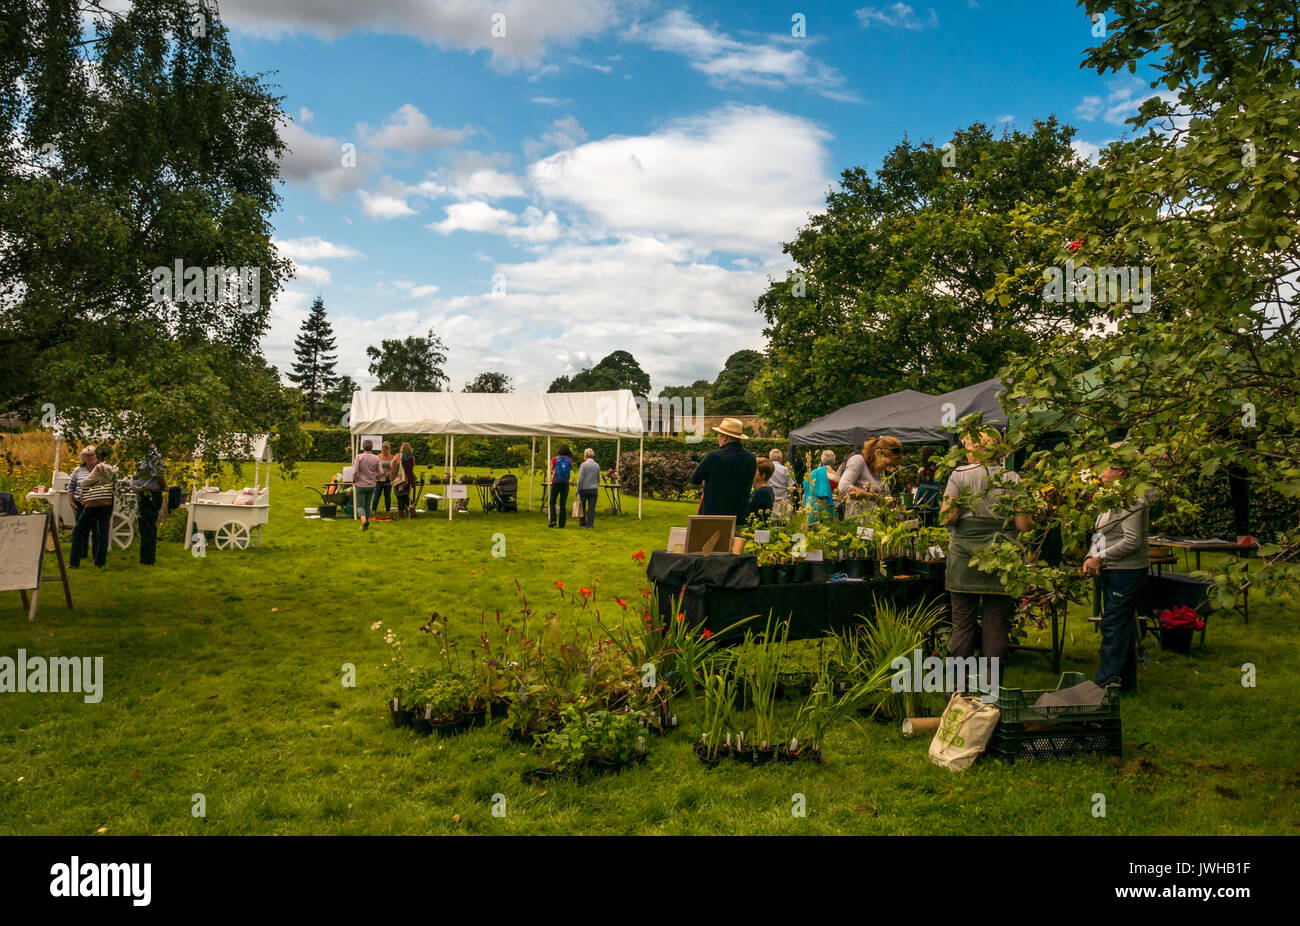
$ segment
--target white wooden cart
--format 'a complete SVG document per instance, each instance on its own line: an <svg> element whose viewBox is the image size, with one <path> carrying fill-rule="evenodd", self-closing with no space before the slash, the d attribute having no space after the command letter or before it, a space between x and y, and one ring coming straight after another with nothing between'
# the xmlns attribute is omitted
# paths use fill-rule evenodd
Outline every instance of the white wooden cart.
<svg viewBox="0 0 1300 926"><path fill-rule="evenodd" d="M250 456L255 465L254 495L250 503L241 503L249 497L240 489L221 491L207 485L201 488L194 483L188 507L185 548L189 549L198 534L213 533L216 548L220 550L255 548L261 541L261 527L269 522L269 478L272 459L268 435L245 435L250 449ZM268 486L261 486L261 463L268 463L266 473Z"/></svg>

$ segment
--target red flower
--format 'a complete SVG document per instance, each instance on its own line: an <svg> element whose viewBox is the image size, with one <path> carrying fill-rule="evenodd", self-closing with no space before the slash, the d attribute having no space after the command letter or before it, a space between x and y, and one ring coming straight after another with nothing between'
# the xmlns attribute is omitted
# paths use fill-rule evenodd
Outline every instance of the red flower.
<svg viewBox="0 0 1300 926"><path fill-rule="evenodd" d="M1072 252L1076 252L1083 246L1083 240L1081 237L1070 242L1066 247Z"/></svg>
<svg viewBox="0 0 1300 926"><path fill-rule="evenodd" d="M702 634L701 634L704 639L709 639L712 635L712 633L707 627L702 630Z"/></svg>
<svg viewBox="0 0 1300 926"><path fill-rule="evenodd" d="M1199 618L1195 609L1184 605L1162 612L1159 617L1160 626L1167 629L1179 629L1204 630L1205 622Z"/></svg>
<svg viewBox="0 0 1300 926"><path fill-rule="evenodd" d="M592 589L584 587L580 587L579 591L583 595L589 599L593 593Z"/></svg>
<svg viewBox="0 0 1300 926"><path fill-rule="evenodd" d="M615 599L617 605L622 609L626 611L628 604L625 600L620 598Z"/></svg>
<svg viewBox="0 0 1300 926"><path fill-rule="evenodd" d="M565 586L564 582L558 580L554 582L555 587L562 590Z"/></svg>
<svg viewBox="0 0 1300 926"><path fill-rule="evenodd" d="M650 594L650 590L645 588L640 590L643 597L648 597Z"/></svg>
<svg viewBox="0 0 1300 926"><path fill-rule="evenodd" d="M645 562L645 555L643 551L638 551L633 554L631 558L635 561L640 562Z"/></svg>
<svg viewBox="0 0 1300 926"><path fill-rule="evenodd" d="M684 613L679 613L676 619L679 624L684 621L685 617Z"/></svg>

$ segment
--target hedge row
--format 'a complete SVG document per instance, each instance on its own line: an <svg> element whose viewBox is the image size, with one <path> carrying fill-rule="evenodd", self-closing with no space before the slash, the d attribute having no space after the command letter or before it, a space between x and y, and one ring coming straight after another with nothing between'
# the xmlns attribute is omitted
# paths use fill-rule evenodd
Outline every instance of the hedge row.
<svg viewBox="0 0 1300 926"><path fill-rule="evenodd" d="M529 438L481 436L457 436L456 441L456 466L522 469L528 467L531 444ZM313 445L303 461L341 463L350 461L350 434L346 429L328 428L310 431ZM443 466L445 439L442 435L383 435L395 451L405 442L411 443L417 466ZM685 453L696 459L717 445L709 439L692 445L677 437L647 437L644 444L648 466L651 453ZM553 438L551 442L553 454L561 443L568 442L575 459L580 462L582 451L589 446L595 451L595 458L604 470L614 467L617 441L610 439L570 439L566 441ZM545 465L546 440L540 437L537 442L537 466ZM626 437L621 443L625 455L637 449L638 440Z"/></svg>

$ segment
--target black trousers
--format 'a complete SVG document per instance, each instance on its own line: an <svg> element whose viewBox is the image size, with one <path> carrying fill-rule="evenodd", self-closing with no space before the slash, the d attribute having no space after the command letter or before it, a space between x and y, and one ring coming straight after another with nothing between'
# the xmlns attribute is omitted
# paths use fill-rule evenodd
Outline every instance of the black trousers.
<svg viewBox="0 0 1300 926"><path fill-rule="evenodd" d="M379 506L379 500L381 493L384 500L384 508L385 512L391 511L392 497L391 481L384 481L377 484L373 497L372 511L377 511Z"/></svg>
<svg viewBox="0 0 1300 926"><path fill-rule="evenodd" d="M140 550L139 563L150 566L155 563L157 545L158 521L161 510L163 496L161 491L143 491L137 493L138 528L140 535Z"/></svg>
<svg viewBox="0 0 1300 926"><path fill-rule="evenodd" d="M582 517L581 526L588 528L593 528L599 492L599 489L579 489L578 494L582 507Z"/></svg>
<svg viewBox="0 0 1300 926"><path fill-rule="evenodd" d="M566 525L567 509L568 505L567 500L570 487L568 483L551 485L548 510L549 526L557 526L557 499L558 501L558 527L562 528Z"/></svg>
<svg viewBox="0 0 1300 926"><path fill-rule="evenodd" d="M80 560L86 556L88 545L95 565L102 568L105 564L109 543L109 534L113 510L112 504L103 506L83 508L73 531L70 565L74 567L79 566Z"/></svg>
<svg viewBox="0 0 1300 926"><path fill-rule="evenodd" d="M949 643L949 655L964 658L975 655L977 631L979 635L979 650L984 657L1001 659L1005 653L1013 608L1015 602L1011 597L1002 595L961 593L950 590L952 627Z"/></svg>

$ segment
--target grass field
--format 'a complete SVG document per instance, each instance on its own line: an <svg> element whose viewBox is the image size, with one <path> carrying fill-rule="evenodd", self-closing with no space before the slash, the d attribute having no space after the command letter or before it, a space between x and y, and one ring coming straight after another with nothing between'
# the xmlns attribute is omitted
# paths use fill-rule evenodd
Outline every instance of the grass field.
<svg viewBox="0 0 1300 926"><path fill-rule="evenodd" d="M903 740L895 726L840 724L825 744L830 764L704 769L692 755L693 727L653 740L645 765L584 783L523 784L519 776L539 759L492 727L444 739L422 739L390 726L385 703L387 647L371 624L381 619L414 645L431 610L452 615L467 640L480 611L512 607L516 579L536 600L554 592L553 581L596 588L600 600L637 596L645 575L631 554L663 547L670 525L683 524L689 506L647 501L644 516L598 517L596 531L548 530L539 513L459 516L425 515L414 522L379 522L364 534L354 522L303 520L303 508L316 500L304 485L324 483L338 466L307 464L297 482L272 481L272 516L259 549L190 556L177 541L161 545L156 567L139 567L136 549L111 552L107 568L72 572L75 612L64 609L54 586L47 587L36 622L28 623L15 592L2 593L0 654L104 656L103 702L87 705L78 694L0 694L0 834L362 834L490 833L723 834L1294 834L1300 831L1300 778L1286 705L1300 681L1295 601L1253 600L1248 627L1237 616L1211 622L1206 642L1188 658L1155 653L1137 696L1123 701L1125 757L1035 764L984 762L958 775L929 764L924 740ZM1093 674L1098 642L1090 623L1071 618L1064 668ZM1004 685L1055 687L1044 658L1021 653L1005 669ZM1258 687L1242 687L1242 664L1257 666ZM355 688L341 684L345 662L358 670ZM807 816L790 813L794 794L805 795ZM497 792L507 797L504 818L490 812ZM490 555L497 532L505 537L506 556ZM196 793L206 800L206 818L190 812ZM1093 816L1095 794L1106 795L1106 816Z"/></svg>

